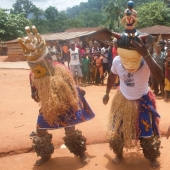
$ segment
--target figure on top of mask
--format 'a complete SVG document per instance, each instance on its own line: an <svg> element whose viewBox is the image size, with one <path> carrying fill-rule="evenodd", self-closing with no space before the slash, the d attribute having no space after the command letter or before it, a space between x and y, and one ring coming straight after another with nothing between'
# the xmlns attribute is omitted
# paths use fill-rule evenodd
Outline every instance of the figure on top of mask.
<svg viewBox="0 0 170 170"><path fill-rule="evenodd" d="M133 9L134 7L134 2L130 0L130 1L127 2L127 8L124 12L124 14L125 16L128 9L132 14L132 16L136 17L137 19L137 11Z"/></svg>
<svg viewBox="0 0 170 170"><path fill-rule="evenodd" d="M138 24L138 19L131 14L133 13L129 10L126 10L125 15L122 19L122 24L125 28L125 33L129 34L127 35L130 36L132 35L134 38L136 31L136 27L135 29L137 22Z"/></svg>

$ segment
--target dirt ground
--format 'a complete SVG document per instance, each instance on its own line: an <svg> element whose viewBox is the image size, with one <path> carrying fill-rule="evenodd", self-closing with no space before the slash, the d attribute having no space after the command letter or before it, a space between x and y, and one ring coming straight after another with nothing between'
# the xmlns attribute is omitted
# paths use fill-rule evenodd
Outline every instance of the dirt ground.
<svg viewBox="0 0 170 170"><path fill-rule="evenodd" d="M32 143L29 137L30 133L35 130L36 121L39 107L31 98L29 82L29 70L19 69L0 69L0 137L1 141L0 148L0 169L3 170L12 169L23 170L32 169L32 161L36 159L36 154L31 150ZM92 109L96 115L91 121L79 124L77 128L83 132L87 139L88 148L89 148L87 153L92 156L92 164L84 167L83 165L76 164L77 160L72 161L74 156L69 153L67 149L59 149L63 143L64 131L63 129L50 131L53 135L53 142L58 152L53 155L55 155L51 162L44 165L40 169L44 170L53 169L57 165L59 166L58 170L71 169L86 169L91 170L93 169L100 170L106 169L123 170L127 169L132 170L145 170L149 169L148 161L143 158L142 153L136 153L140 155L129 163L125 162L119 167L112 166L111 159L114 155L110 150L108 146L107 139L105 134L107 118L111 103L111 99L105 107L102 102L102 98L105 93L106 86L100 86L91 85L83 88L86 92L86 98ZM160 160L162 167L158 169L167 170L170 165L168 159L170 156L169 140L163 138L168 126L170 125L170 102L166 102L161 98L157 98L157 109L161 116L160 129L162 133L162 154ZM112 97L117 89L112 89L110 96ZM71 161L67 165L64 163L66 159ZM134 155L132 151L131 156L133 160ZM53 164L57 161L56 165ZM24 165L22 161L25 161ZM40 168L34 168L35 170ZM12 164L10 169L11 162Z"/></svg>

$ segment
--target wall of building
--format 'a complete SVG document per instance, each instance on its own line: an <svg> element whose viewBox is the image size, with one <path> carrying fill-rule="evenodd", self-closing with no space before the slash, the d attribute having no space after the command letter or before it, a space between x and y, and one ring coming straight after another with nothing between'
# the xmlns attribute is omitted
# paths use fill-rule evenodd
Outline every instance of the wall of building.
<svg viewBox="0 0 170 170"><path fill-rule="evenodd" d="M109 32L105 31L100 31L102 32L98 32L94 34L90 35L84 37L86 42L92 41L92 42L96 41L103 42L107 40L108 41L112 40L111 39L111 34Z"/></svg>
<svg viewBox="0 0 170 170"><path fill-rule="evenodd" d="M23 55L23 52L21 48L19 43L17 42L13 43L7 43L8 52L7 53L9 62L10 61L25 61L26 60Z"/></svg>

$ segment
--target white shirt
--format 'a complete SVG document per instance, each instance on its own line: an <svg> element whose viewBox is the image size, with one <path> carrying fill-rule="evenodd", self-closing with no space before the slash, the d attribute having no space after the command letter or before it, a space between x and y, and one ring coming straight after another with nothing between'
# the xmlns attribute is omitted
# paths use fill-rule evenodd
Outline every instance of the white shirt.
<svg viewBox="0 0 170 170"><path fill-rule="evenodd" d="M79 52L78 47L77 49L76 46L74 52L72 49L71 51L71 47L69 50L70 54L70 65L80 65Z"/></svg>
<svg viewBox="0 0 170 170"><path fill-rule="evenodd" d="M49 46L48 48L49 52L52 52L51 55L52 60L57 60L56 54L56 50L55 47L53 47Z"/></svg>
<svg viewBox="0 0 170 170"><path fill-rule="evenodd" d="M104 54L105 57L103 57L103 63L108 63L108 56L108 52L105 53L106 50L104 46L102 49L101 47L101 54ZM105 58L106 56L107 58Z"/></svg>
<svg viewBox="0 0 170 170"><path fill-rule="evenodd" d="M147 94L149 90L148 88L148 84L150 73L149 67L147 65L145 61L143 59L143 65L141 65L141 68L136 71L137 72L131 73L127 72L124 68L121 63L120 58L121 57L117 56L113 59L113 61L112 65L111 70L114 74L118 74L120 81L120 90L126 99L131 100L136 100L141 98L142 96Z"/></svg>

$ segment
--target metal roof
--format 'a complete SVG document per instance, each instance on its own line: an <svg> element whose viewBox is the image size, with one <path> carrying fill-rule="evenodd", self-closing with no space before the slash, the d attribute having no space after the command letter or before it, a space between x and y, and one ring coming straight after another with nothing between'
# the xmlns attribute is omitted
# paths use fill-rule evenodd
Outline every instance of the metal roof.
<svg viewBox="0 0 170 170"><path fill-rule="evenodd" d="M86 36L94 33L97 31L89 31L91 32L87 31L83 31L85 32L64 32L52 34L41 35L43 36L41 37L47 41L50 40L68 40L73 39L79 37Z"/></svg>
<svg viewBox="0 0 170 170"><path fill-rule="evenodd" d="M86 27L84 28L70 28L64 31L67 32L79 32L90 31L88 32L92 31L96 31L94 32L100 31L107 28L103 27Z"/></svg>
<svg viewBox="0 0 170 170"><path fill-rule="evenodd" d="M100 27L90 27L88 28L73 28L69 29L64 32L57 33L47 34L43 34L41 35L43 39L47 41L54 40L58 40L62 41L69 40L76 38L85 36L93 34L100 31L108 31L111 35L111 31L106 28ZM16 38L15 40L12 40L5 43L9 44L7 43L13 43L18 42Z"/></svg>
<svg viewBox="0 0 170 170"><path fill-rule="evenodd" d="M155 25L155 26L148 27L140 29L138 30L143 33L154 34L163 34L161 35L166 34L170 34L170 27L168 26L159 25Z"/></svg>

